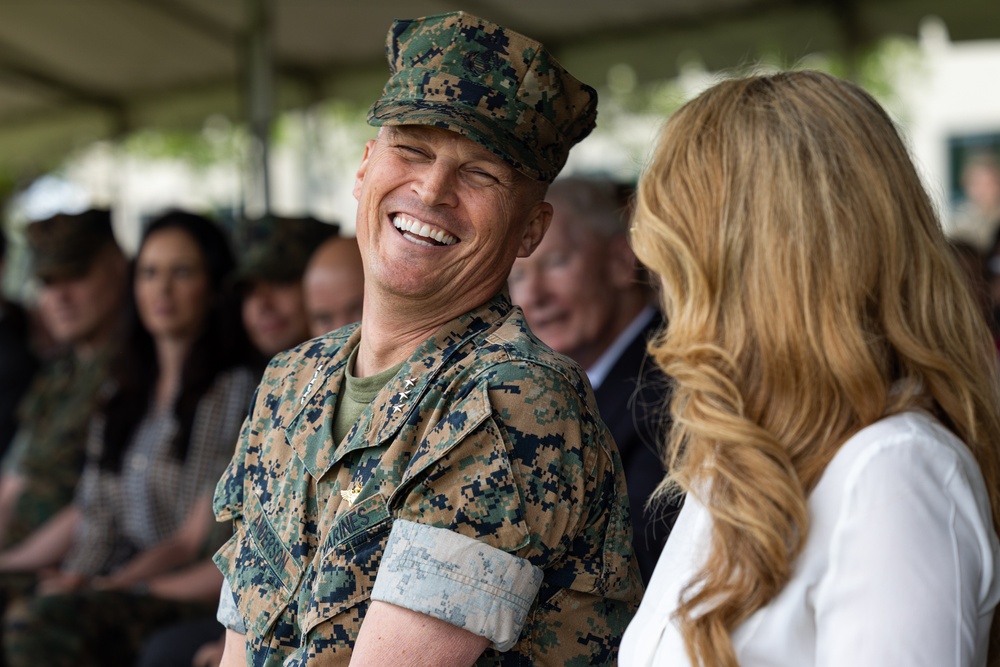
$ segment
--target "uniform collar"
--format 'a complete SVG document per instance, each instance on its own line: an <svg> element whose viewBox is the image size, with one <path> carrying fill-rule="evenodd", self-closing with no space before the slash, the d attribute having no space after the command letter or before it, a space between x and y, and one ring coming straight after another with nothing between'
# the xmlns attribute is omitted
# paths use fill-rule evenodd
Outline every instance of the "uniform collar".
<svg viewBox="0 0 1000 667"><path fill-rule="evenodd" d="M352 451L382 445L396 434L405 425L416 427L423 415L416 408L423 400L431 384L447 361L470 340L497 326L513 310L506 287L487 302L445 324L419 346L363 413L342 443L332 443L333 415L351 351L360 343L361 331L356 328L348 338L329 341L320 349L316 347L306 350L305 355L310 362L300 367L290 389L301 403L285 430L287 440L315 478L322 477L331 466Z"/></svg>

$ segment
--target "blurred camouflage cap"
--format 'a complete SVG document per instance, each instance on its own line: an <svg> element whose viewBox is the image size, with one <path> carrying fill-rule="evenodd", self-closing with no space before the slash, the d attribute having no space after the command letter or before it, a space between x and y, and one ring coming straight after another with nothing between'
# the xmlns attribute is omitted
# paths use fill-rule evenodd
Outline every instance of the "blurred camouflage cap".
<svg viewBox="0 0 1000 667"><path fill-rule="evenodd" d="M270 216L250 222L250 241L240 261L235 278L238 287L252 281L291 282L300 280L312 251L327 238L339 233L339 225L323 222L314 218L293 218Z"/></svg>
<svg viewBox="0 0 1000 667"><path fill-rule="evenodd" d="M32 258L33 271L38 278L46 282L83 276L87 273L103 248L110 244L117 247L112 228L110 211L103 209L93 209L77 214L57 214L49 218L30 223L25 229L25 236Z"/></svg>
<svg viewBox="0 0 1000 667"><path fill-rule="evenodd" d="M367 121L374 126L415 124L442 127L458 133L486 147L516 169L536 180L552 182L564 165L571 147L589 134L596 124L597 92L571 75L535 40L461 11L416 19L393 21L386 42L391 75L380 98L370 108Z"/></svg>

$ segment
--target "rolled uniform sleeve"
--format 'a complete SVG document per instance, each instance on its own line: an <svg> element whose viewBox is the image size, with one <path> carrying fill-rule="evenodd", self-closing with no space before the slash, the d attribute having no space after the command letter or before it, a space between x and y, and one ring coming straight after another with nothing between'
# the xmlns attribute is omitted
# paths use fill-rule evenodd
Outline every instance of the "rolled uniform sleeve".
<svg viewBox="0 0 1000 667"><path fill-rule="evenodd" d="M616 468L601 443L599 427L577 391L560 370L538 364L513 362L489 367L487 372L453 387L441 403L441 418L426 433L407 470L413 477L405 479L386 548L370 597L434 617L489 639L496 651L510 651L523 637L545 633L547 643L572 641L578 649L590 640L581 628L605 623L602 598L619 596L620 578L629 576L630 549L620 565L609 553L618 540L629 545L627 508L615 500ZM591 651L546 646L548 665ZM555 630L552 623L563 623L563 630Z"/></svg>
<svg viewBox="0 0 1000 667"><path fill-rule="evenodd" d="M241 634L246 634L246 626L239 612L232 590L228 581L223 579L219 604L216 617L219 622L228 629Z"/></svg>
<svg viewBox="0 0 1000 667"><path fill-rule="evenodd" d="M394 522L371 596L373 600L383 601L434 617L489 639L498 651L507 651L516 643L543 578L542 570L525 560L479 541L448 530L404 520Z"/></svg>

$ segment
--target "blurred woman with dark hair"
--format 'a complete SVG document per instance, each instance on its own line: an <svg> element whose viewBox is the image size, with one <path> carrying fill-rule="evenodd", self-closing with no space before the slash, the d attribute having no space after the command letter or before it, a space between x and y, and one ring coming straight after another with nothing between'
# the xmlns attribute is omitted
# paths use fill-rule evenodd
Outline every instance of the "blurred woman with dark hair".
<svg viewBox="0 0 1000 667"><path fill-rule="evenodd" d="M244 364L248 346L239 327L237 311L223 289L234 262L223 232L207 219L189 213L173 212L154 220L146 229L133 268L134 310L129 335L104 390L103 405L92 422L85 469L72 506L54 518L20 546L0 556L0 569L32 570L58 566L54 572L41 572L36 596L9 613L3 638L8 665L131 665L141 638L165 623L212 612L222 575L209 587L193 573L208 570L207 559L224 538L214 522L210 504L215 484L228 462L257 378Z"/></svg>

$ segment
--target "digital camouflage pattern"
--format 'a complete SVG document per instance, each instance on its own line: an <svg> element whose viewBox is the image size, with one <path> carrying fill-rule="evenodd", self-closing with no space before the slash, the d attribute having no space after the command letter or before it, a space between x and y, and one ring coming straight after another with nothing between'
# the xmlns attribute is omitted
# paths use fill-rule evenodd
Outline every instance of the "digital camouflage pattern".
<svg viewBox="0 0 1000 667"><path fill-rule="evenodd" d="M554 59L540 43L511 30L461 11L411 20L395 20L388 34L386 47L391 74L380 99L370 109L367 120L372 126L412 124L436 126L455 131L486 147L521 172L534 179L552 182L565 164L570 148L588 135L596 124L597 93L593 88L577 80Z"/></svg>
<svg viewBox="0 0 1000 667"><path fill-rule="evenodd" d="M589 386L577 366L539 344L505 293L444 326L412 355L339 444L332 442L333 415L349 355L361 337L355 324L275 357L264 376L233 461L216 489L216 518L235 520L235 535L215 557L230 585L247 629L248 664L256 666L348 664L394 522L444 528L525 560L543 573L540 588L531 605L519 639L507 653L490 646L478 661L478 665L615 665L618 645L643 591L631 547L631 531L623 476L615 445L598 416Z"/></svg>
<svg viewBox="0 0 1000 667"><path fill-rule="evenodd" d="M100 389L108 373L110 351L106 350L83 361L68 353L43 367L22 402L19 414L20 425L3 465L5 474L15 474L24 480L24 488L14 505L4 544L11 545L25 538L71 502L84 465L89 422L97 403Z"/></svg>

